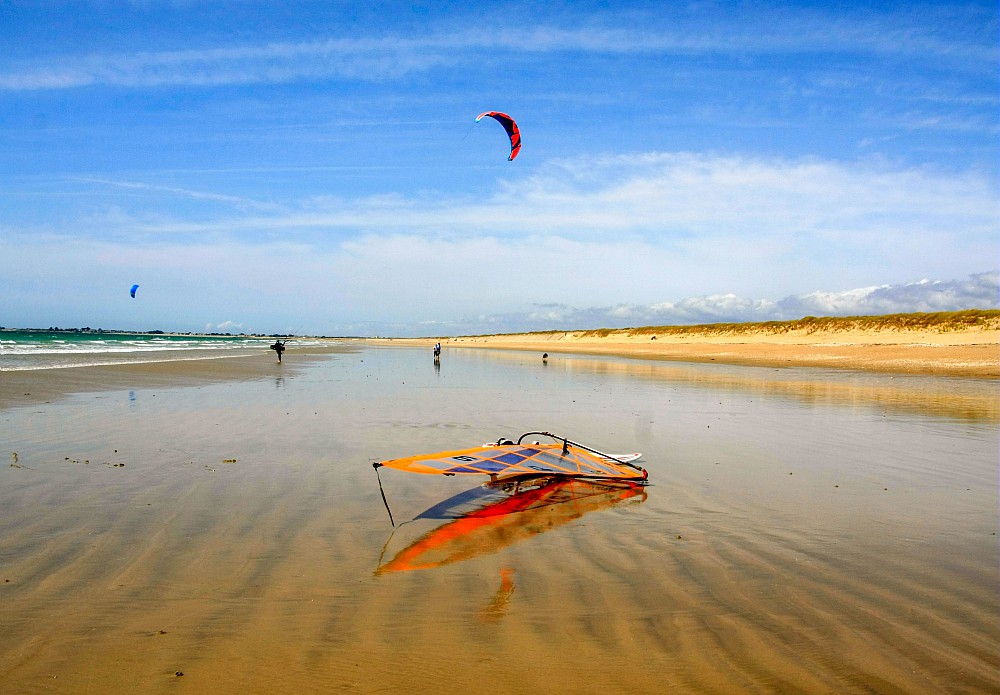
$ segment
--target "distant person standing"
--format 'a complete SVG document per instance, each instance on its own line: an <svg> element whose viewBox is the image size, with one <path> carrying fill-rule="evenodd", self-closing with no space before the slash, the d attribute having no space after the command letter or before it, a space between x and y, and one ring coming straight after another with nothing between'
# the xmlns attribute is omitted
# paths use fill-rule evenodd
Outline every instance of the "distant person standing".
<svg viewBox="0 0 1000 695"><path fill-rule="evenodd" d="M441 349L441 345L439 342L435 344L433 351L434 360L436 361L440 359Z"/></svg>
<svg viewBox="0 0 1000 695"><path fill-rule="evenodd" d="M277 341L269 347L276 351L279 364L282 360L282 354L285 349L285 343L279 340L275 340Z"/></svg>

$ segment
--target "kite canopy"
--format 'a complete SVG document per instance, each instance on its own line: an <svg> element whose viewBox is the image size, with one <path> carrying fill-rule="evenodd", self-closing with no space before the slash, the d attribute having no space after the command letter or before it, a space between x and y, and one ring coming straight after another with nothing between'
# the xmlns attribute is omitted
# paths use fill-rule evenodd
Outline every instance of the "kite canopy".
<svg viewBox="0 0 1000 695"><path fill-rule="evenodd" d="M511 151L507 161L513 161L517 156L520 150L521 144L521 139L519 129L515 121L508 115L504 113L496 111L489 111L481 114L474 120L478 123L483 118L488 116L496 120L503 126L509 137L511 146Z"/></svg>
<svg viewBox="0 0 1000 695"><path fill-rule="evenodd" d="M551 475L581 478L645 481L648 473L642 468L554 435L535 432L526 434L539 434L559 439L561 443L549 444L499 444L413 456L375 463L376 469L381 466L416 473L452 475L461 474L482 474L495 479L499 476L505 477Z"/></svg>
<svg viewBox="0 0 1000 695"><path fill-rule="evenodd" d="M135 299L137 289L139 288L139 284L133 284L130 290L130 296Z"/></svg>

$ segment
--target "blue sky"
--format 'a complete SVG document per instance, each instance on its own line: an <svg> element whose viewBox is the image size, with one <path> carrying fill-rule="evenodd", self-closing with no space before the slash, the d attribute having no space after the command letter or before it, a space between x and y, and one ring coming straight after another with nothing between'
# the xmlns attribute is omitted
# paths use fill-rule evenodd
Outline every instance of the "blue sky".
<svg viewBox="0 0 1000 695"><path fill-rule="evenodd" d="M1000 217L998 3L548 2L544 3L174 2L0 2L0 325L404 336L795 318L802 316L997 307ZM508 112L520 123L524 147L513 163L499 123L473 120L486 109Z"/></svg>

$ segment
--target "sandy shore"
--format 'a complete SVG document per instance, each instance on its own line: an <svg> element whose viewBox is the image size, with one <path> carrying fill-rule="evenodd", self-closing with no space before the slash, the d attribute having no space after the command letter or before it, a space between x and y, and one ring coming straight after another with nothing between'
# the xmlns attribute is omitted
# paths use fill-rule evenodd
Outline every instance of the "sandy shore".
<svg viewBox="0 0 1000 695"><path fill-rule="evenodd" d="M528 360L529 353L456 349L432 366L429 350L332 346L326 359L291 350L280 367L273 355L0 374L0 388L53 399L0 410L5 463L0 470L0 691L15 693L483 692L528 693L884 693L999 692L1000 683L996 460L998 407L994 382L981 379L905 378L845 371L747 369L612 358ZM441 509L479 509L480 479L373 472L372 460L481 442L541 426L614 451L641 451L651 484L647 489L605 492L582 485L564 486L518 512L452 518ZM397 520L393 529L383 504L382 486Z"/></svg>
<svg viewBox="0 0 1000 695"><path fill-rule="evenodd" d="M696 329L652 332L648 329L629 329L598 331L572 331L463 337L440 339L444 348L491 348L556 353L600 354L675 361L708 362L764 366L798 366L983 378L1000 378L1000 327L994 322L987 325L954 329L911 329L907 330L862 328L825 330L774 330L743 328L724 330ZM431 346L437 339L406 341L395 340L384 342Z"/></svg>

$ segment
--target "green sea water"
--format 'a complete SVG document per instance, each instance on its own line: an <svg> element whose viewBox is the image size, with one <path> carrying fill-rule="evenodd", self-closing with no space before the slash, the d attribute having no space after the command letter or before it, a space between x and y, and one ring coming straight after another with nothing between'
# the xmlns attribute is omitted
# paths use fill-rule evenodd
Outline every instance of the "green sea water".
<svg viewBox="0 0 1000 695"><path fill-rule="evenodd" d="M267 350L271 340L265 337L243 336L217 336L58 330L0 330L0 371L28 370L131 363L169 361L217 356L222 357L242 355Z"/></svg>

